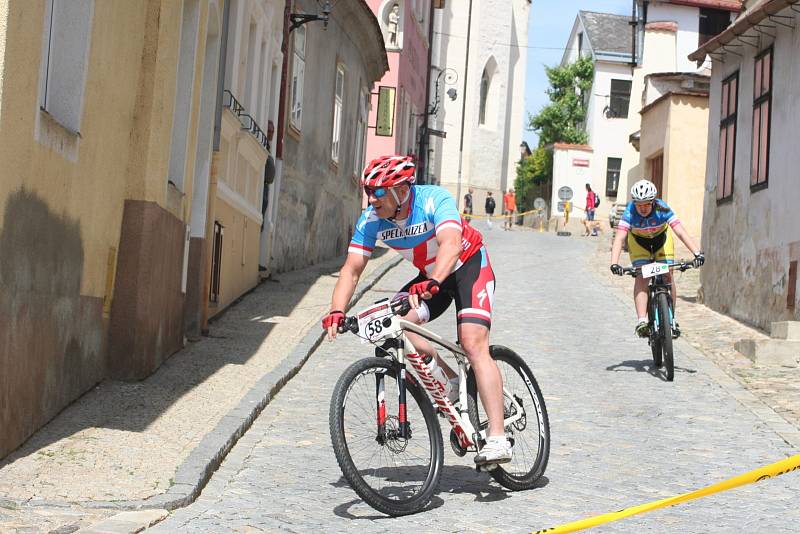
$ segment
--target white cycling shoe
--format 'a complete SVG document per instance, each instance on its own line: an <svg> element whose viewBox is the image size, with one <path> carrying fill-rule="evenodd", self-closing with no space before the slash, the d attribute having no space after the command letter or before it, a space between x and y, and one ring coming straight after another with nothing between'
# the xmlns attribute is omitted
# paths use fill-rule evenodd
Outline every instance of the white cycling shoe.
<svg viewBox="0 0 800 534"><path fill-rule="evenodd" d="M495 465L510 462L512 458L512 448L510 442L504 437L489 437L484 446L475 457L474 461L477 466L490 465Z"/></svg>

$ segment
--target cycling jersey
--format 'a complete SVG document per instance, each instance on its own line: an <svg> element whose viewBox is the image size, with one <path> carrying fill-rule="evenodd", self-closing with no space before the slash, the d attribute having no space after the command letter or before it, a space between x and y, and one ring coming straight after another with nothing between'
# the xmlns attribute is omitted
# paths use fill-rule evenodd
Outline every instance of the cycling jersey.
<svg viewBox="0 0 800 534"><path fill-rule="evenodd" d="M650 214L646 217L641 216L636 209L633 201L629 202L618 224L618 228L626 232L630 231L632 234L647 238L653 237L662 233L668 226L672 228L680 224L680 221L668 205L662 199L656 199Z"/></svg>
<svg viewBox="0 0 800 534"><path fill-rule="evenodd" d="M418 185L411 188L410 208L408 218L398 224L390 220L379 218L371 205L363 212L356 225L354 234L347 251L370 256L378 239L395 250L427 276L432 275L439 246L436 236L439 232L447 228L459 228L462 233L462 252L455 266L456 270L481 249L482 243L482 235L469 224L465 224L458 211L453 197L442 187L427 185Z"/></svg>

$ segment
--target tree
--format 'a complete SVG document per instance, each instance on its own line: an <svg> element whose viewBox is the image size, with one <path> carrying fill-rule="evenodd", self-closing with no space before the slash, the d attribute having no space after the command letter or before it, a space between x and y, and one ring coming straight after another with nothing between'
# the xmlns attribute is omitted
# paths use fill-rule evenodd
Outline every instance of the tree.
<svg viewBox="0 0 800 534"><path fill-rule="evenodd" d="M592 58L584 57L571 64L553 67L544 67L551 87L546 91L551 101L534 116L529 116L528 129L537 132L539 136L539 145L530 156L522 159L517 166L517 175L515 186L522 210L530 210L535 196L541 196L552 180L552 152L544 147L557 142L584 144L589 141L584 126L587 108L587 93L593 85L594 70Z"/></svg>

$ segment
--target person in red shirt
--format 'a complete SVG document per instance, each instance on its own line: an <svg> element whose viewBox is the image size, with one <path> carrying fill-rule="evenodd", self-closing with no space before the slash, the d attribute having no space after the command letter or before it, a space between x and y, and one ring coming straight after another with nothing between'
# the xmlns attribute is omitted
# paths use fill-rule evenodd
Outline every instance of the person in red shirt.
<svg viewBox="0 0 800 534"><path fill-rule="evenodd" d="M510 188L503 198L504 208L503 215L507 216L504 221L504 230L511 230L514 219L514 214L516 211L516 201L515 194L513 188Z"/></svg>
<svg viewBox="0 0 800 534"><path fill-rule="evenodd" d="M587 193L586 200L586 217L587 221L594 221L595 215L596 202L595 193L592 189L590 184L587 183L586 186ZM593 225L591 236L597 236L597 228Z"/></svg>

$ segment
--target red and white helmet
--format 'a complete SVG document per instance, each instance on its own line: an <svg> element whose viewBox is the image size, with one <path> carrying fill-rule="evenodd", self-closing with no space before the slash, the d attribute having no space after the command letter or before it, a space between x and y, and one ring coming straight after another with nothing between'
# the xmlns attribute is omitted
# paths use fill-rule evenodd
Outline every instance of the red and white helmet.
<svg viewBox="0 0 800 534"><path fill-rule="evenodd" d="M416 182L415 175L415 171L416 167L412 156L390 155L392 156L382 156L371 161L366 167L361 180L362 186L371 188L384 187L390 188L405 184L412 185Z"/></svg>

